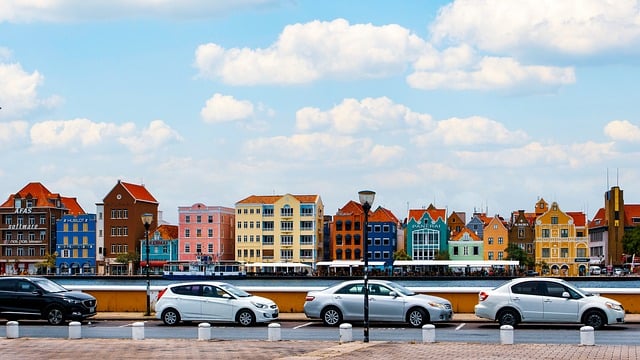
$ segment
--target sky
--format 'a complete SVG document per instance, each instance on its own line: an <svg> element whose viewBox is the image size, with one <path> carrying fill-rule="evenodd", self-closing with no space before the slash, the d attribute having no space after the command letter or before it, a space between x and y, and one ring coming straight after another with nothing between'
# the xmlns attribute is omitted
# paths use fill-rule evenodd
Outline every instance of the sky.
<svg viewBox="0 0 640 360"><path fill-rule="evenodd" d="M165 221L176 224L178 207L195 204L234 207L235 203L251 195L320 194L327 215L332 215L364 189L376 191L375 206L388 208L402 221L410 210L433 206L469 214L478 211L505 216L518 209L532 211L539 198L558 203L562 211L583 211L590 219L604 204L604 193L612 186L621 186L626 203L640 203L640 115L640 1L625 0L459 0L453 1L227 0L1 0L0 15L0 197L3 201L30 182L41 182L52 192L75 198L90 214L119 180L145 185L158 201Z"/></svg>

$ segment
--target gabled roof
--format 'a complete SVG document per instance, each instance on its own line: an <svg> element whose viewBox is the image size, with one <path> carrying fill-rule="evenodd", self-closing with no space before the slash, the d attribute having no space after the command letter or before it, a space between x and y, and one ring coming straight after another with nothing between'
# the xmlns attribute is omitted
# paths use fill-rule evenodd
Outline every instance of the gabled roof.
<svg viewBox="0 0 640 360"><path fill-rule="evenodd" d="M75 198L67 197L63 197L59 194L50 192L41 182L31 182L16 193L9 196L8 198L0 207L14 207L14 198L29 199L27 198L36 199L36 207L56 207L56 201L60 200L61 206L69 210L69 214L74 215L86 214Z"/></svg>
<svg viewBox="0 0 640 360"><path fill-rule="evenodd" d="M381 207L378 207L373 213L373 214L369 216L369 221L372 222L392 222L398 224L399 222L398 218L389 210L385 208Z"/></svg>
<svg viewBox="0 0 640 360"><path fill-rule="evenodd" d="M585 227L587 222L586 221L586 215L582 212L573 211L568 211L565 213L573 218L573 222L576 227Z"/></svg>
<svg viewBox="0 0 640 360"><path fill-rule="evenodd" d="M481 240L479 236L473 231L466 227L465 227L461 229L461 231L453 235L451 238L452 241L458 241L462 238L463 238L465 234L469 234L469 237L474 241L479 241Z"/></svg>
<svg viewBox="0 0 640 360"><path fill-rule="evenodd" d="M361 204L353 200L351 200L348 202L341 208L336 212L335 216L349 216L356 215L356 214L360 215L364 214L364 211Z"/></svg>
<svg viewBox="0 0 640 360"><path fill-rule="evenodd" d="M640 218L640 204L625 204L624 206L625 220L625 226L636 226L638 223L633 221L633 218Z"/></svg>
<svg viewBox="0 0 640 360"><path fill-rule="evenodd" d="M438 218L441 218L446 223L446 209L438 209L432 204L426 209L409 209L409 219L414 219L414 221L418 221L423 218L424 214L427 213L429 214L432 220L437 221Z"/></svg>
<svg viewBox="0 0 640 360"><path fill-rule="evenodd" d="M179 229L177 225L173 225L163 224L158 227L155 231L160 233L160 238L164 240L167 240L178 239L179 231Z"/></svg>
<svg viewBox="0 0 640 360"><path fill-rule="evenodd" d="M606 214L605 213L605 208L600 208L589 222L589 227L592 228L598 227L607 226Z"/></svg>
<svg viewBox="0 0 640 360"><path fill-rule="evenodd" d="M252 195L248 197L237 202L236 201L236 205L241 204L273 204L280 200L284 195L269 195L265 196L257 195ZM318 199L319 195L290 195L292 196L302 203L308 204L309 203L315 203Z"/></svg>
<svg viewBox="0 0 640 360"><path fill-rule="evenodd" d="M157 204L157 201L150 192L146 189L144 185L140 185L129 183L124 182L119 180L118 181L133 198L138 201L143 201Z"/></svg>

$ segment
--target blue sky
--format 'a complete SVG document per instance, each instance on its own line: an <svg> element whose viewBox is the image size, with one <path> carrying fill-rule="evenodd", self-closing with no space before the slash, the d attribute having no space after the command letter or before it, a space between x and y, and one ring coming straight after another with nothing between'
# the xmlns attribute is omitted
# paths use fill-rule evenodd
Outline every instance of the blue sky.
<svg viewBox="0 0 640 360"><path fill-rule="evenodd" d="M374 206L383 205L403 220L408 210L433 205L453 211L484 211L505 216L517 209L532 210L538 198L557 202L563 211L585 211L590 218L603 204L603 193L613 184L623 187L626 203L639 203L640 122L637 103L640 98L640 3L636 1L567 1L556 0L370 1L182 0L43 1L5 0L0 3L0 108L0 198L4 199L31 181L40 181L51 191L77 198L87 212L95 212L95 206L119 180L144 184L158 200L165 220L176 223L178 207L199 202L230 207L250 194L320 194L327 214L333 214L364 188L378 192Z"/></svg>

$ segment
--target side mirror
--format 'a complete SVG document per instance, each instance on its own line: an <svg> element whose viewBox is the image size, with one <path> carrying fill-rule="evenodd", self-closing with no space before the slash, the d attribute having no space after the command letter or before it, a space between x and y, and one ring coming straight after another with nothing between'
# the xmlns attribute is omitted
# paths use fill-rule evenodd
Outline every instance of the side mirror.
<svg viewBox="0 0 640 360"><path fill-rule="evenodd" d="M571 294L570 296L569 292L566 291L562 293L562 297L565 298L571 298Z"/></svg>
<svg viewBox="0 0 640 360"><path fill-rule="evenodd" d="M395 297L394 298L398 296L396 292L394 291L390 291L389 294L389 296Z"/></svg>

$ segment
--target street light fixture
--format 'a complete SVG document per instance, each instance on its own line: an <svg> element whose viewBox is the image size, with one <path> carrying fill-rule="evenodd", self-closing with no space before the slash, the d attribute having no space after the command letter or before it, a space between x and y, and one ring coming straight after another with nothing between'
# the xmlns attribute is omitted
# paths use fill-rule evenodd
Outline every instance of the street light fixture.
<svg viewBox="0 0 640 360"><path fill-rule="evenodd" d="M364 227L363 231L364 245L363 257L364 261L364 284L363 288L364 294L364 341L365 343L369 342L369 300L368 277L369 268L368 270L368 214L372 206L375 196L375 192L368 190L359 191L359 200L364 212Z"/></svg>
<svg viewBox="0 0 640 360"><path fill-rule="evenodd" d="M151 316L150 303L150 278L149 247L149 230L150 226L153 221L153 214L149 213L145 213L141 215L141 219L144 225L145 231L146 258L145 271L146 269L146 311L145 316Z"/></svg>

